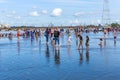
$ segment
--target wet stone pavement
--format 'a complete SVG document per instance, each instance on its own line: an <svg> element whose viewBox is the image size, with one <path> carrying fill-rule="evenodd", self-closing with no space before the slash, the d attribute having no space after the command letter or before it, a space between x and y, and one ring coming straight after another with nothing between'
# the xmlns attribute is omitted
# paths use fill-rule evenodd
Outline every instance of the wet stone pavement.
<svg viewBox="0 0 120 80"><path fill-rule="evenodd" d="M22 36L18 42L18 38L12 38L14 39L10 40L7 38L1 38L0 41L0 80L120 80L120 53L120 40L119 33L117 38L116 43L114 42L113 35L112 33L106 35L106 41L103 40L103 45L101 49L99 45L99 39L100 37L104 37L103 33L96 33L98 34L91 33L87 34L83 34L84 39L84 43L85 45L85 39L86 35L89 35L90 39L89 50L86 50L84 45L84 50L77 50L75 34L72 34L72 43L71 47L66 45L67 40L66 42L68 36L66 34L64 37L60 37L60 46L61 44L60 50L56 49L55 49L51 46L50 41L48 46L46 46L45 39L46 38L42 37L37 40L36 39L32 40L32 42L30 38L22 38Z"/></svg>

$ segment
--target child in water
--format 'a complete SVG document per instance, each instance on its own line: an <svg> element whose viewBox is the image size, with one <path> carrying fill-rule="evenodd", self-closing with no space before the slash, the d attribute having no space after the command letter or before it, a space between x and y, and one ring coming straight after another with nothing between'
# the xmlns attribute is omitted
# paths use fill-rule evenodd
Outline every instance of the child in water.
<svg viewBox="0 0 120 80"><path fill-rule="evenodd" d="M99 44L102 48L102 40L104 39L100 38L100 43Z"/></svg>
<svg viewBox="0 0 120 80"><path fill-rule="evenodd" d="M72 38L70 33L69 35L67 43L67 45L71 45Z"/></svg>

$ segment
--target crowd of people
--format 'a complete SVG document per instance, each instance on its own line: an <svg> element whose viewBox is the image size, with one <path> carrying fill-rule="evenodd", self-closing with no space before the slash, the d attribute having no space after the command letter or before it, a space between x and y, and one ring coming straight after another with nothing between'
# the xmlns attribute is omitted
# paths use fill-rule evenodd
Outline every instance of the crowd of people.
<svg viewBox="0 0 120 80"><path fill-rule="evenodd" d="M105 42L106 38L106 34L110 34L108 33L113 32L114 36L114 40L116 44L117 34L119 32L119 28L106 28L108 29L101 28L103 29L95 28L86 28L88 29L84 28L70 28L66 29L60 28L48 28L44 29L25 29L25 30L21 32L21 30L19 29L16 34L10 33L12 32L8 33L0 33L0 38L4 37L8 37L10 40L14 37L17 37L18 39L22 36L24 38L31 38L31 40L37 39L41 36L44 36L46 39L46 45L49 45L51 42L52 46L58 47L59 50L60 48L60 36L64 36L66 33L68 36L68 38L66 42L66 45L73 45L71 44L72 42L73 37L72 39L72 34L73 32L76 36L76 39L78 43L78 50L81 49L83 49L83 41L85 41L86 50L87 49L89 49L89 45L90 39L88 35L86 35L86 40L83 40L83 35L81 35L85 32L86 33L95 32L93 33L103 32L104 34L104 38L100 37L102 38L98 38L100 39L100 43L98 44L101 48L102 47L103 41L104 40Z"/></svg>

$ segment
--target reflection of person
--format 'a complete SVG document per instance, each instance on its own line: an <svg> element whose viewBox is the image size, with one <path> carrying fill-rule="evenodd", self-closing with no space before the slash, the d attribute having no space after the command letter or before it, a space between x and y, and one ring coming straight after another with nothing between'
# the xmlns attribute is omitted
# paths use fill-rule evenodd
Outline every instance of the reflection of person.
<svg viewBox="0 0 120 80"><path fill-rule="evenodd" d="M68 54L70 57L71 53L71 46L67 46L68 50Z"/></svg>
<svg viewBox="0 0 120 80"><path fill-rule="evenodd" d="M45 54L46 52L46 57L49 62L50 53L49 50L49 46L46 46L46 50Z"/></svg>
<svg viewBox="0 0 120 80"><path fill-rule="evenodd" d="M33 46L33 39L31 37L31 46Z"/></svg>
<svg viewBox="0 0 120 80"><path fill-rule="evenodd" d="M104 38L104 47L106 47L106 38Z"/></svg>
<svg viewBox="0 0 120 80"><path fill-rule="evenodd" d="M17 43L18 51L18 55L20 55L20 43L19 38Z"/></svg>
<svg viewBox="0 0 120 80"><path fill-rule="evenodd" d="M80 64L84 63L83 62L83 49L81 53L79 50L80 59L78 60L80 60Z"/></svg>
<svg viewBox="0 0 120 80"><path fill-rule="evenodd" d="M114 45L116 48L116 39L114 39Z"/></svg>
<svg viewBox="0 0 120 80"><path fill-rule="evenodd" d="M55 63L56 65L60 64L60 50L55 50L55 54L54 59L55 57Z"/></svg>
<svg viewBox="0 0 120 80"><path fill-rule="evenodd" d="M89 63L89 51L90 50L86 49L86 63Z"/></svg>

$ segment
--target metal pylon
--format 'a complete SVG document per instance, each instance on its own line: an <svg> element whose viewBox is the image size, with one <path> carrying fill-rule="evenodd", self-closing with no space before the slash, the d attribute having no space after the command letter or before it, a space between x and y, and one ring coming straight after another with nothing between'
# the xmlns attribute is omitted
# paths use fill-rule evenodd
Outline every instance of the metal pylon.
<svg viewBox="0 0 120 80"><path fill-rule="evenodd" d="M103 4L103 8L102 19L102 24L105 28L106 27L110 25L110 13L109 4L109 0L104 0Z"/></svg>

